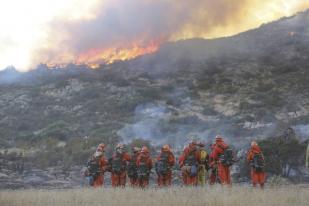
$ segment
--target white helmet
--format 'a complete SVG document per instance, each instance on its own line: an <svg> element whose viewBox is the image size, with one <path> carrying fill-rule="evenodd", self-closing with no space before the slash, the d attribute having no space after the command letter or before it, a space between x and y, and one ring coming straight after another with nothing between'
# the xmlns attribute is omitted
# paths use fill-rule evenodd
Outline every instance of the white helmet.
<svg viewBox="0 0 309 206"><path fill-rule="evenodd" d="M94 154L94 157L99 157L103 155L104 154L100 151L96 151Z"/></svg>

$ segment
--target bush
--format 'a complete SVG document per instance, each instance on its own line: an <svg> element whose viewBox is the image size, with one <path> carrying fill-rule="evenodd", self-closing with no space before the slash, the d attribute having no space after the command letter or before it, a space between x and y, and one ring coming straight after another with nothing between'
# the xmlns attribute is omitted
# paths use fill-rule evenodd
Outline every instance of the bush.
<svg viewBox="0 0 309 206"><path fill-rule="evenodd" d="M267 182L270 187L275 187L286 186L290 184L291 184L291 183L288 179L281 176L275 175L271 176L270 178L268 178Z"/></svg>
<svg viewBox="0 0 309 206"><path fill-rule="evenodd" d="M301 142L295 135L293 129L289 128L283 135L276 137L269 138L259 141L259 145L260 145L263 151L265 158L267 171L273 174L287 178L290 178L291 172L292 170L296 171L300 171L299 168L304 165L305 154L306 148L306 144Z"/></svg>

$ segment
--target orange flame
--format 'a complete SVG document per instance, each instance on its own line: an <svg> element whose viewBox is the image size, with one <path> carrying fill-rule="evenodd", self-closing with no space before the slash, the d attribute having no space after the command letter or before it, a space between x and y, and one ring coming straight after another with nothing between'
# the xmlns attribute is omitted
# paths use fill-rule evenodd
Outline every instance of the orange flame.
<svg viewBox="0 0 309 206"><path fill-rule="evenodd" d="M160 43L156 41L152 41L149 45L145 46L139 46L139 45L135 43L131 46L126 48L124 47L113 48L101 49L93 49L89 50L85 53L81 54L77 59L76 63L79 64L85 64L90 65L91 68L98 68L100 62L101 63L110 64L118 60L129 60L135 58L139 56L156 52L159 49Z"/></svg>

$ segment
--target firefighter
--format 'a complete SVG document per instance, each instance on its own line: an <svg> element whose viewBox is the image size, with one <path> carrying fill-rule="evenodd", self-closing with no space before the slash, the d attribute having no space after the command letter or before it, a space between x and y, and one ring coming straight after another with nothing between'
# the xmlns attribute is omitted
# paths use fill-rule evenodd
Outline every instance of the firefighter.
<svg viewBox="0 0 309 206"><path fill-rule="evenodd" d="M192 141L188 146L184 148L183 152L179 158L179 165L181 169L182 173L183 181L184 185L189 185L196 186L197 184L197 180L198 166L200 163L200 154L197 147L197 143L194 141Z"/></svg>
<svg viewBox="0 0 309 206"><path fill-rule="evenodd" d="M247 160L249 163L251 167L251 176L253 187L257 187L256 186L258 183L263 190L264 187L266 174L264 169L265 167L265 160L262 152L260 148L256 142L254 140L251 144L251 148L249 150L247 154Z"/></svg>
<svg viewBox="0 0 309 206"><path fill-rule="evenodd" d="M127 172L128 176L130 179L130 184L133 188L134 187L138 186L138 179L137 170L137 166L136 164L138 155L140 154L141 148L137 147L133 147L131 157L131 159L128 165Z"/></svg>
<svg viewBox="0 0 309 206"><path fill-rule="evenodd" d="M209 182L210 185L213 185L218 182L219 178L218 180L217 173L217 164L213 157L213 154L211 153L209 156L209 165L210 169ZM212 143L210 146L212 152L213 150L214 150L215 144L216 143Z"/></svg>
<svg viewBox="0 0 309 206"><path fill-rule="evenodd" d="M175 164L175 158L173 153L171 150L170 146L167 144L165 144L161 149L161 151L157 158L156 159L156 163L155 168L156 166L156 172L158 177L157 182L159 187L166 186L171 186L172 178L172 168Z"/></svg>
<svg viewBox="0 0 309 206"><path fill-rule="evenodd" d="M89 179L89 185L95 187L102 187L104 183L104 173L106 169L107 165L107 161L105 157L104 156L104 152L105 146L102 142L97 148L96 151L91 157L87 164L87 169L85 173L85 177L86 175Z"/></svg>
<svg viewBox="0 0 309 206"><path fill-rule="evenodd" d="M139 187L144 188L148 186L149 184L149 180L150 174L152 167L152 158L151 160L149 149L145 146L143 146L141 151L137 158L136 164L137 164L138 183Z"/></svg>
<svg viewBox="0 0 309 206"><path fill-rule="evenodd" d="M122 186L120 187L125 187L126 181L126 171L127 163L131 160L130 155L126 152L123 144L118 144L115 149L115 151L110 160L109 161L111 173L112 185L113 187L117 187Z"/></svg>
<svg viewBox="0 0 309 206"><path fill-rule="evenodd" d="M233 157L232 150L228 147L230 146L226 144L221 136L217 135L215 139L215 144L213 148L211 156L213 159L212 166L216 165L217 167L217 177L222 185L231 185L230 166L232 165L233 161Z"/></svg>
<svg viewBox="0 0 309 206"><path fill-rule="evenodd" d="M308 168L309 170L309 142L307 148L306 161L306 168Z"/></svg>
<svg viewBox="0 0 309 206"><path fill-rule="evenodd" d="M209 168L209 156L205 148L205 144L201 143L197 144L200 155L200 162L198 166L198 185L200 186L204 186L207 180L206 181L207 172Z"/></svg>

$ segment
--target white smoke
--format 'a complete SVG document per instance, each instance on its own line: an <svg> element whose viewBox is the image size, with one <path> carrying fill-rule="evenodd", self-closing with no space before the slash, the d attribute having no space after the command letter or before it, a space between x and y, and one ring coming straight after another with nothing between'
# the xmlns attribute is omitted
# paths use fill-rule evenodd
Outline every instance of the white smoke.
<svg viewBox="0 0 309 206"><path fill-rule="evenodd" d="M302 125L297 125L292 128L294 129L297 136L301 138L307 138L305 139L309 138L309 124L300 124Z"/></svg>
<svg viewBox="0 0 309 206"><path fill-rule="evenodd" d="M122 129L118 132L118 136L119 134L125 142L127 142L133 139L138 138L149 140L154 140L159 141L165 138L160 128L160 123L170 118L171 113L165 105L150 103L148 103L137 106L135 110L135 123L131 124L128 124Z"/></svg>

